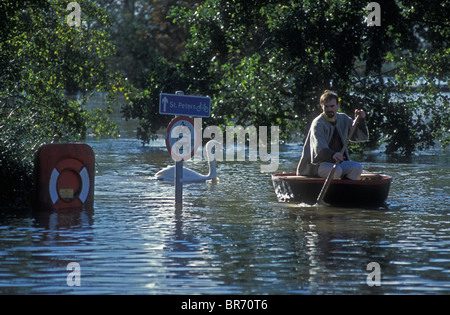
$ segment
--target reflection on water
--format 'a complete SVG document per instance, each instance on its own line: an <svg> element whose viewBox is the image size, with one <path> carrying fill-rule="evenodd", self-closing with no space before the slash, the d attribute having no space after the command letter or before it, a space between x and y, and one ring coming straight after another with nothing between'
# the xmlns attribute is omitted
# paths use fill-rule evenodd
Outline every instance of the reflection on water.
<svg viewBox="0 0 450 315"><path fill-rule="evenodd" d="M162 140L145 147L129 136L120 139L88 140L96 154L95 207L93 212L35 214L27 210L16 212L4 210L0 216L0 294L195 294L325 294L450 293L450 217L449 213L450 173L448 154L414 157L409 161L389 161L383 155L370 154L360 157L367 171L390 174L393 178L387 209L350 209L282 204L278 203L268 174L260 173L260 162L218 162L219 183L184 184L183 209L174 209L174 184L154 180L152 176L171 161ZM280 147L280 172L293 172L298 161L299 146L285 145ZM79 262L81 269L81 287L68 287L66 280L68 275L67 266L70 262ZM367 286L367 264L377 261L381 268L381 287ZM201 173L207 173L207 162L187 161L186 166Z"/></svg>

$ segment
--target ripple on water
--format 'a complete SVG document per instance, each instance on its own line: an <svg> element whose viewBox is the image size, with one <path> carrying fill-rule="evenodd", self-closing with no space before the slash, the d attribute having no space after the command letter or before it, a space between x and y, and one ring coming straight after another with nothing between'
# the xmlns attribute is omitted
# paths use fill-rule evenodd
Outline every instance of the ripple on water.
<svg viewBox="0 0 450 315"><path fill-rule="evenodd" d="M162 142L152 148L144 148L135 139L92 140L96 155L95 206L94 213L75 213L71 215L2 214L0 218L0 293L65 294L303 294L428 293L449 293L450 260L449 167L444 164L391 163L381 160L363 163L370 171L392 175L394 179L388 201L388 209L350 209L280 204L275 197L269 174L260 173L260 162L218 162L219 183L184 184L183 209L174 209L174 184L152 180L154 173L172 162ZM281 149L280 171L292 171L297 165L298 145ZM73 261L81 263L82 287L67 287L67 264ZM368 262L377 262L381 265L382 285L376 289L366 284ZM207 172L206 162L185 162L188 167L203 173Z"/></svg>

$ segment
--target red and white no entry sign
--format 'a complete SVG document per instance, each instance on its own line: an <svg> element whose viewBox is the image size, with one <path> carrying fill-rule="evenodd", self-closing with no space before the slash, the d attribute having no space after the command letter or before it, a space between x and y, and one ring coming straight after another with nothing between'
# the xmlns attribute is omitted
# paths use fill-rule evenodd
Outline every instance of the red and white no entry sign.
<svg viewBox="0 0 450 315"><path fill-rule="evenodd" d="M181 116L174 119L169 123L166 134L166 146L169 153L175 161L185 161L190 159L194 155L198 148L200 144L201 134L194 122L192 118L185 116Z"/></svg>

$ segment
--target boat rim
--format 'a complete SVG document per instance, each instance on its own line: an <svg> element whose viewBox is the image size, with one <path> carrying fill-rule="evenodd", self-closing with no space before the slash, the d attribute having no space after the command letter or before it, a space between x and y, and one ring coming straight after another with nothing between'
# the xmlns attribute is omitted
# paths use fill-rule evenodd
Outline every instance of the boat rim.
<svg viewBox="0 0 450 315"><path fill-rule="evenodd" d="M360 180L340 179L333 179L332 184L370 185L378 185L384 183L389 183L392 181L392 177L388 175L383 174L367 173L363 173ZM303 175L297 175L294 173L284 173L280 174L272 174L272 181L280 181L296 183L324 183L325 179L324 178L301 176Z"/></svg>

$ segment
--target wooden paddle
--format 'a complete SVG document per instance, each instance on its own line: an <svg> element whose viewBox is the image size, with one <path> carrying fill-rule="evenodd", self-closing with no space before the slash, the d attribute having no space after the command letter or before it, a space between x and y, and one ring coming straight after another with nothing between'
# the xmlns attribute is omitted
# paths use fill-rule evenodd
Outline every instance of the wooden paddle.
<svg viewBox="0 0 450 315"><path fill-rule="evenodd" d="M317 199L316 205L322 205L326 204L323 201L325 195L331 183L335 173L336 169L340 163L339 159L334 165L326 179L321 191ZM345 152L349 142L352 136L356 129L358 121L360 117L359 113L353 122L352 127L344 144L341 150L341 154L344 155Z"/></svg>

